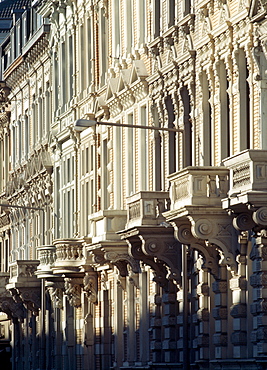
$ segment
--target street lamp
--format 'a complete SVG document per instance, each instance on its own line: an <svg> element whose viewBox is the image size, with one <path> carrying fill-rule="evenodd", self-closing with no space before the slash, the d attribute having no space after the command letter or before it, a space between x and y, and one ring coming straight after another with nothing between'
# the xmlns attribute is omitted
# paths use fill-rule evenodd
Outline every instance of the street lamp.
<svg viewBox="0 0 267 370"><path fill-rule="evenodd" d="M184 132L184 129L170 128L163 127L149 126L142 125L126 124L110 122L105 122L93 120L81 119L79 119L74 122L74 129L77 131L82 131L85 129L89 127L93 127L97 125L112 126L122 127L131 128L146 129L159 131L178 132Z"/></svg>

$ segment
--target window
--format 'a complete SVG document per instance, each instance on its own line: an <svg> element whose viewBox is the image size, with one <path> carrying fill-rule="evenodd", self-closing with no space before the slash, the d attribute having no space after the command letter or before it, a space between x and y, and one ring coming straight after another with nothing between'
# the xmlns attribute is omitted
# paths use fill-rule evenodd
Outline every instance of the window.
<svg viewBox="0 0 267 370"><path fill-rule="evenodd" d="M154 34L154 38L158 37L160 35L161 23L161 1L157 0L154 0L153 3L153 22L154 28L153 32Z"/></svg>
<svg viewBox="0 0 267 370"><path fill-rule="evenodd" d="M186 86L184 86L181 90L181 94L183 105L183 115L184 129L184 133L183 154L184 154L183 163L184 167L191 166L193 162L192 155L193 147L193 143L192 126L190 116L191 110L190 101L190 97L189 92Z"/></svg>
<svg viewBox="0 0 267 370"><path fill-rule="evenodd" d="M125 28L125 40L126 46L125 44L126 53L131 53L131 50L134 45L133 23L133 14L132 1L130 0L126 0L125 5L125 17L126 21L124 22Z"/></svg>
<svg viewBox="0 0 267 370"><path fill-rule="evenodd" d="M139 182L139 191L142 190L148 190L148 182L149 178L148 169L148 140L149 130L145 129L139 129L138 132L138 149L139 171L140 175ZM146 106L142 106L139 113L140 115L140 125L147 126L148 126L147 108Z"/></svg>
<svg viewBox="0 0 267 370"><path fill-rule="evenodd" d="M69 58L69 79L68 83L69 91L69 99L70 101L73 97L74 79L74 69L73 52L73 35L69 36L69 50L68 54Z"/></svg>
<svg viewBox="0 0 267 370"><path fill-rule="evenodd" d="M55 177L56 185L59 190L55 190L60 193L60 198L55 200L56 204L56 217L57 233L59 230L62 237L73 237L74 231L74 214L75 210L74 201L74 175L75 171L74 164L75 162L73 153L68 152L63 156L59 172L57 169ZM59 222L61 216L62 225L60 229L59 228L60 225Z"/></svg>
<svg viewBox="0 0 267 370"><path fill-rule="evenodd" d="M138 39L138 44L140 45L144 43L145 43L146 33L146 27L147 29L146 22L146 1L144 0L138 0L137 5L137 15L138 13L137 20Z"/></svg>
<svg viewBox="0 0 267 370"><path fill-rule="evenodd" d="M231 141L230 118L230 105L228 91L229 83L227 77L227 73L226 68L222 60L220 63L219 70L220 94L220 103L221 101L220 110L220 139L221 137L220 144L221 148L220 152L221 156L221 160L230 156L231 152Z"/></svg>
<svg viewBox="0 0 267 370"><path fill-rule="evenodd" d="M82 218L81 216L81 233L86 236L90 233L88 220L88 216L95 211L95 188L94 184L95 184L94 178L95 174L94 171L95 153L94 146L91 142L82 147L81 152L80 172L81 174L81 197L80 201Z"/></svg>
<svg viewBox="0 0 267 370"><path fill-rule="evenodd" d="M109 153L107 139L104 139L102 143L101 167L102 171L101 172L101 205L102 209L108 209L108 208L110 204L109 194L107 190L109 183L109 173L108 169L109 157Z"/></svg>
<svg viewBox="0 0 267 370"><path fill-rule="evenodd" d="M168 0L167 5L167 17L168 17L167 21L168 27L170 27L175 24L175 0Z"/></svg>
<svg viewBox="0 0 267 370"><path fill-rule="evenodd" d="M247 62L245 55L244 49L240 49L238 57L239 77L239 149L240 151L251 148L250 139L250 89L248 81L249 73Z"/></svg>
<svg viewBox="0 0 267 370"><path fill-rule="evenodd" d="M54 108L55 106L54 116L56 116L58 108L59 99L58 98L59 86L59 82L58 65L58 58L57 53L54 53L53 61L54 67L54 82L54 89L53 87L54 93Z"/></svg>
<svg viewBox="0 0 267 370"><path fill-rule="evenodd" d="M206 167L212 165L212 146L213 148L212 139L212 129L211 108L210 99L209 82L206 74L204 71L202 79L202 100L203 122L203 141L200 155L202 162Z"/></svg>
<svg viewBox="0 0 267 370"><path fill-rule="evenodd" d="M99 81L100 85L104 85L106 81L106 75L108 63L108 31L107 20L105 14L105 9L102 7L100 10L99 34Z"/></svg>
<svg viewBox="0 0 267 370"><path fill-rule="evenodd" d="M45 123L44 127L45 131L46 138L49 133L50 129L51 111L51 102L50 85L48 81L46 84L45 101Z"/></svg>
<svg viewBox="0 0 267 370"><path fill-rule="evenodd" d="M67 78L66 71L67 65L66 50L66 46L65 42L62 42L61 45L61 90L60 88L61 94L61 105L63 109L64 112L65 110L65 106L67 99L66 76Z"/></svg>
<svg viewBox="0 0 267 370"><path fill-rule="evenodd" d="M80 56L79 61L80 59L80 92L82 93L84 90L86 86L85 83L86 83L85 76L85 37L84 24L82 24L79 29L80 43L79 52Z"/></svg>
<svg viewBox="0 0 267 370"><path fill-rule="evenodd" d="M164 159L162 156L163 153L162 148L162 138L161 133L159 130L155 130L154 132L153 130L153 168L155 169L153 172L153 190L155 191L159 191L163 190L162 179L164 178L164 174L162 171L164 166L162 166ZM153 124L156 128L160 126L159 117L156 105L154 103L151 107L151 112L152 116Z"/></svg>
<svg viewBox="0 0 267 370"><path fill-rule="evenodd" d="M43 133L42 131L43 123L43 108L42 93L42 89L39 89L38 106L38 120L36 121L37 129L37 140L40 141L41 141Z"/></svg>
<svg viewBox="0 0 267 370"><path fill-rule="evenodd" d="M113 0L112 7L114 14L112 18L112 36L113 34L112 41L113 41L112 46L112 57L114 62L116 62L119 60L121 52L121 36L120 23L121 25L120 18L121 18L120 13L120 1L116 0Z"/></svg>
<svg viewBox="0 0 267 370"><path fill-rule="evenodd" d="M174 132L169 132L168 137L168 173L170 174L176 171L176 161L177 163L176 156L176 133ZM174 113L174 109L171 97L169 94L165 100L165 103L168 116L168 128L174 128L174 121L175 117Z"/></svg>
<svg viewBox="0 0 267 370"><path fill-rule="evenodd" d="M12 126L12 158L13 168L15 167L16 163L16 143L17 145L16 140L17 140L16 135L17 137L16 132L16 130L15 121Z"/></svg>
<svg viewBox="0 0 267 370"><path fill-rule="evenodd" d="M116 209L120 209L122 205L122 128L120 127L115 127L114 130L114 160L113 164L114 168L114 208Z"/></svg>
<svg viewBox="0 0 267 370"><path fill-rule="evenodd" d="M182 13L184 17L190 13L191 13L191 4L192 0L183 0L182 3Z"/></svg>
<svg viewBox="0 0 267 370"><path fill-rule="evenodd" d="M130 195L135 193L135 132L133 128L126 128L126 148L127 154L126 161L127 165L126 169L127 173L126 180L126 196L130 196ZM133 115L134 114L128 114L126 123L130 124L134 124Z"/></svg>

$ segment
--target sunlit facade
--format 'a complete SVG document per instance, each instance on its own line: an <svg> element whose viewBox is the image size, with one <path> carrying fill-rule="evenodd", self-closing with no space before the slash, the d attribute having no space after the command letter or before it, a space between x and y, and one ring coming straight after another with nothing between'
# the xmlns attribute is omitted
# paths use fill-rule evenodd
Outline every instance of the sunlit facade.
<svg viewBox="0 0 267 370"><path fill-rule="evenodd" d="M0 5L0 58L0 158L0 247L0 350L11 353L10 369L17 370L196 369L265 369L267 362L266 230L267 226L267 96L266 3L261 0L87 0L59 1L54 0L16 1L3 0Z"/></svg>

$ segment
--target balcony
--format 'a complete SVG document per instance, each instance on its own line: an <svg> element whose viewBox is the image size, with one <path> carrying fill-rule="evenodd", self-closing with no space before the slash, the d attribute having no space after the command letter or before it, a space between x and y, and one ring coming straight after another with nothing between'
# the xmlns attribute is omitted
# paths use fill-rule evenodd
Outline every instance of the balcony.
<svg viewBox="0 0 267 370"><path fill-rule="evenodd" d="M36 275L40 278L48 278L53 276L53 273L52 268L54 267L56 259L56 246L52 245L47 245L49 246L42 246L37 248L38 258L40 262L39 266L37 268Z"/></svg>
<svg viewBox="0 0 267 370"><path fill-rule="evenodd" d="M228 178L229 170L224 167L215 167L207 166L205 167L188 167L180 171L169 176L169 179L171 183L170 195L171 199L171 211L190 206L195 207L221 207L221 199L225 198L228 190Z"/></svg>
<svg viewBox="0 0 267 370"><path fill-rule="evenodd" d="M56 258L53 263L52 270L54 274L70 274L72 275L79 274L82 265L84 265L86 261L86 253L84 245L85 241L84 239L58 239L53 242L55 249ZM49 253L42 251L46 254L50 254L50 257L53 252L51 250Z"/></svg>
<svg viewBox="0 0 267 370"><path fill-rule="evenodd" d="M162 212L166 211L169 205L169 192L151 191L141 191L127 198L127 219L126 230L133 227L144 226L157 226L166 220L165 219L162 214Z"/></svg>
<svg viewBox="0 0 267 370"><path fill-rule="evenodd" d="M92 243L98 243L104 241L113 241L118 239L118 236L116 234L117 231L124 229L126 221L126 210L104 210L93 214L89 217Z"/></svg>
<svg viewBox="0 0 267 370"><path fill-rule="evenodd" d="M222 205L224 209L232 208L236 210L244 208L248 204L253 205L253 207L261 207L265 204L267 192L266 188L267 178L267 150L246 150L223 161L225 165L230 171L230 180L228 198L223 200Z"/></svg>
<svg viewBox="0 0 267 370"><path fill-rule="evenodd" d="M36 273L37 267L39 264L39 260L17 260L11 263L10 264L10 275L9 284L7 285L7 289L29 287L27 288L35 287L40 285L40 282L35 273Z"/></svg>

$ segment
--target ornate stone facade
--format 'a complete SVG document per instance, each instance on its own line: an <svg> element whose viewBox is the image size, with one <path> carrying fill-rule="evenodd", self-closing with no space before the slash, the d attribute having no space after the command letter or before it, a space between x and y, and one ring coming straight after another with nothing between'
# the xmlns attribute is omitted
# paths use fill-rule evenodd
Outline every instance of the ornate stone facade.
<svg viewBox="0 0 267 370"><path fill-rule="evenodd" d="M266 307L267 245L267 150L266 74L267 66L267 8L264 0L132 0L78 0L72 1L38 0L24 3L20 11L16 11L6 31L8 36L1 41L0 124L0 239L1 253L0 326L2 318L11 324L4 336L10 342L12 370L39 370L172 369L265 369L267 365ZM9 1L3 0L0 6L7 9Z"/></svg>

